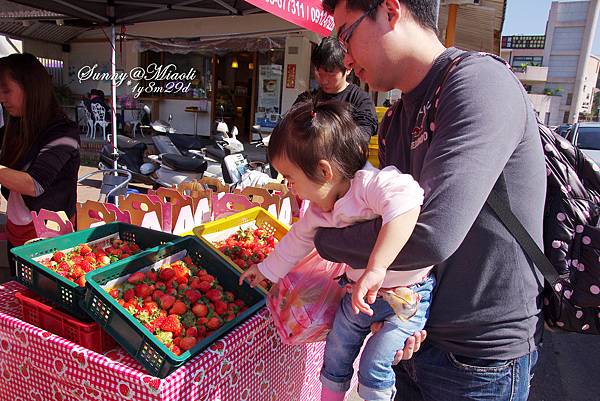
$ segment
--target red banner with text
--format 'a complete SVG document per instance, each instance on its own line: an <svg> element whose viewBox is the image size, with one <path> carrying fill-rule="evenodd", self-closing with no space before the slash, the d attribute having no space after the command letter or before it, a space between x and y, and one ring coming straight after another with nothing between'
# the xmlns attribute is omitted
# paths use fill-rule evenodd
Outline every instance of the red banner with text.
<svg viewBox="0 0 600 401"><path fill-rule="evenodd" d="M322 9L321 0L247 0L245 1L256 6L270 13L297 25L324 36L328 36L334 27L333 17Z"/></svg>

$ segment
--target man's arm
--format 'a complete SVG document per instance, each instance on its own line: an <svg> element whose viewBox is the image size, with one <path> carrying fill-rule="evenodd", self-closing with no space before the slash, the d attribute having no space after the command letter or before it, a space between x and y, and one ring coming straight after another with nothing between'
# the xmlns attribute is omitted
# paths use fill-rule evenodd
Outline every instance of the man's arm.
<svg viewBox="0 0 600 401"><path fill-rule="evenodd" d="M375 110L375 106L368 93L360 89L356 92L356 96L350 101L353 108L352 114L357 124L365 134L367 134L369 137L377 133L378 122Z"/></svg>
<svg viewBox="0 0 600 401"><path fill-rule="evenodd" d="M425 201L413 234L391 266L391 270L412 270L438 264L450 257L460 246L477 217L498 177L523 136L527 115L526 100L519 87L519 83L510 71L498 62L488 59L466 59L450 78L443 90L436 120L437 127L424 160L419 182L425 191ZM343 229L320 229L315 238L316 248L324 258L338 262L344 262L355 268L365 268L381 225L380 220L363 223Z"/></svg>

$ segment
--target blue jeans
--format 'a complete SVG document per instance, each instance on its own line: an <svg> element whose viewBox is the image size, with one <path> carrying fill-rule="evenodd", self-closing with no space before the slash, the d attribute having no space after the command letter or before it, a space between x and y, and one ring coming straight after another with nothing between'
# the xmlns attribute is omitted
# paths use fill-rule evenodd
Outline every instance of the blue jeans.
<svg viewBox="0 0 600 401"><path fill-rule="evenodd" d="M396 352L404 347L405 340L415 332L423 329L428 316L435 279L432 273L427 279L409 288L421 296L416 314L407 321L400 320L388 303L379 297L371 307L374 313L372 317L363 313L355 314L351 306L351 294L345 295L336 314L333 326L327 337L323 365L320 378L323 385L336 392L344 392L349 389L353 371L353 364L365 339L370 332L370 327L373 322L385 322L381 330L369 338L363 350L359 365L359 395L364 399L369 401L384 400L388 401L393 400L395 393L395 374L391 366Z"/></svg>
<svg viewBox="0 0 600 401"><path fill-rule="evenodd" d="M528 397L530 380L538 358L538 350L534 351L522 357L511 360L495 360L472 358L457 355L441 350L434 345L426 341L419 352L410 360L402 362L395 367L396 373L397 400L406 401L526 401Z"/></svg>

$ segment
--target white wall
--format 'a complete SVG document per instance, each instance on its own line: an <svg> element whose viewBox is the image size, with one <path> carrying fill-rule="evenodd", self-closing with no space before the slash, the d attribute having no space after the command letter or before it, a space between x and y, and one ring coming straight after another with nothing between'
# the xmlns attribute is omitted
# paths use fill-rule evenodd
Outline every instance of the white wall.
<svg viewBox="0 0 600 401"><path fill-rule="evenodd" d="M282 114L286 113L292 106L299 94L303 93L309 89L309 82L311 63L311 41L306 37L300 36L286 38L285 60L283 82L283 90L281 104ZM292 88L286 88L287 69L290 64L296 64L296 73L295 86ZM297 50L297 54L290 54L290 49Z"/></svg>

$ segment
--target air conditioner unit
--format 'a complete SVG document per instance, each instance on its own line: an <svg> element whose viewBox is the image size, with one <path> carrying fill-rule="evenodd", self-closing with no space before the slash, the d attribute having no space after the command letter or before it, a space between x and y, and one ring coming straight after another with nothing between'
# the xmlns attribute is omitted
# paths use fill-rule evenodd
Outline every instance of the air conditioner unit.
<svg viewBox="0 0 600 401"><path fill-rule="evenodd" d="M452 4L459 5L480 5L481 1L482 0L440 0L440 5L443 6Z"/></svg>

